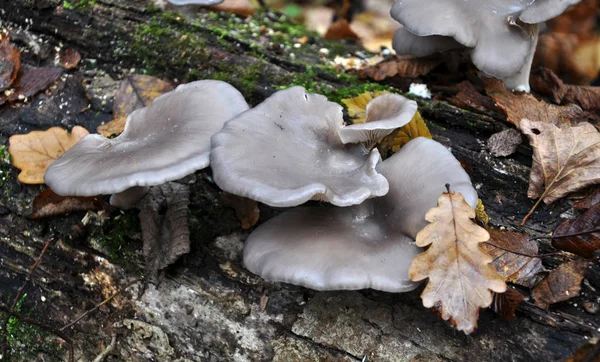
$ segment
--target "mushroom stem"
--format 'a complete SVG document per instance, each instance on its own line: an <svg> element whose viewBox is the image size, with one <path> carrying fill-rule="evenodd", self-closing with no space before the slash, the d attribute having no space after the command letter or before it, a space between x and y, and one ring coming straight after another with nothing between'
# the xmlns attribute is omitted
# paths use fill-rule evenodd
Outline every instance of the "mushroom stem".
<svg viewBox="0 0 600 362"><path fill-rule="evenodd" d="M134 207L148 192L150 188L146 186L133 186L121 192L117 193L111 195L110 200L110 204L116 207L123 209L129 209Z"/></svg>
<svg viewBox="0 0 600 362"><path fill-rule="evenodd" d="M537 44L539 36L539 32L540 24L532 24L528 26L528 31L531 37L531 45L529 53L522 68L515 74L509 77L500 79L506 84L507 88L517 92L530 93L530 88L529 81L531 68Z"/></svg>

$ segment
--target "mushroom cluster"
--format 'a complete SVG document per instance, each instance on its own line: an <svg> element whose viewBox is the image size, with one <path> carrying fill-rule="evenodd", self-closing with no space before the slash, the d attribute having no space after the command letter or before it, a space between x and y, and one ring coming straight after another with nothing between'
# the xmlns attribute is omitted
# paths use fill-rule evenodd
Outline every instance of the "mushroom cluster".
<svg viewBox="0 0 600 362"><path fill-rule="evenodd" d="M224 191L278 207L294 207L312 199L330 202L331 206L294 208L283 212L260 226L250 234L244 249L244 263L249 270L269 280L292 283L319 290L370 288L393 292L409 291L417 287L408 277L408 268L414 255L421 252L414 242L417 232L426 225L424 214L432 207L448 182L474 207L477 196L468 176L446 147L430 139L416 137L384 162L375 146L379 140L411 121L417 110L417 103L395 94L382 94L367 104L365 124L344 125L342 107L320 95L308 93L303 87L294 87L277 92L251 110L241 94L226 82L206 80L186 84L158 98L149 106L134 112L128 118L124 132L113 140L91 134L62 155L46 172L45 181L57 194L79 196L113 193L111 203L124 207L140 206L139 201L151 186L178 179L210 164L215 182ZM161 249L153 239L150 246Z"/></svg>
<svg viewBox="0 0 600 362"><path fill-rule="evenodd" d="M539 29L541 24L561 14L569 7L582 0L483 0L479 1L455 0L424 1L418 0L396 0L391 10L391 16L404 26L394 34L393 47L398 54L411 54L420 57L443 51L462 48L468 49L475 66L486 74L500 79L511 89L523 92L530 92L529 80L530 70L538 38Z"/></svg>

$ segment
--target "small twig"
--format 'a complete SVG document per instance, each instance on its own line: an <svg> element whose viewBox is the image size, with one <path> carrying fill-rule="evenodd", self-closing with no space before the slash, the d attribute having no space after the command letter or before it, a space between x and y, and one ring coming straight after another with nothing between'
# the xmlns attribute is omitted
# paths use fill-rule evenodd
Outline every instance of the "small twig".
<svg viewBox="0 0 600 362"><path fill-rule="evenodd" d="M74 362L74 352L72 343L69 337L61 331L54 328L50 326L44 324L34 319L28 317L19 313L20 312L11 311L9 307L5 303L0 302L0 310L5 312L14 317L24 322L41 328L57 336L66 342L69 350L69 357L68 362Z"/></svg>
<svg viewBox="0 0 600 362"><path fill-rule="evenodd" d="M526 215L523 219L520 225L520 226L524 226L524 225L528 219L533 213L542 200L544 198L545 194L540 197L531 209Z"/></svg>
<svg viewBox="0 0 600 362"><path fill-rule="evenodd" d="M136 279L128 284L128 285L118 291L98 304L94 307L89 310L88 310L71 322L59 329L61 331L63 331L72 326L84 318L90 313L96 310L102 306L108 303L113 299L120 294L125 290L134 284L140 281L140 279Z"/></svg>
<svg viewBox="0 0 600 362"><path fill-rule="evenodd" d="M116 341L117 333L113 332L110 345L107 346L99 355L94 358L93 362L101 362L115 349L116 345Z"/></svg>
<svg viewBox="0 0 600 362"><path fill-rule="evenodd" d="M19 288L17 292L7 313L8 313L2 325L3 330L2 335L2 350L5 354L8 346L8 337L7 326L9 322L11 315L14 315L14 311L20 299L24 292L25 288L31 279L33 273L39 264L43 256L50 245L55 239L51 237L46 243L35 262L30 268L24 282Z"/></svg>

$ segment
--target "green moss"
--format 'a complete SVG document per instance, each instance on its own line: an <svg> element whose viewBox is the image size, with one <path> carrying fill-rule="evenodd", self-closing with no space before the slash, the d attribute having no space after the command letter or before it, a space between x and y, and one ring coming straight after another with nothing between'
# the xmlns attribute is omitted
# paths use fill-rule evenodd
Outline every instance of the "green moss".
<svg viewBox="0 0 600 362"><path fill-rule="evenodd" d="M63 8L66 9L70 10L79 9L86 9L90 6L92 6L96 4L96 0L82 0L78 1L73 4L67 1L63 1Z"/></svg>
<svg viewBox="0 0 600 362"><path fill-rule="evenodd" d="M139 260L135 252L141 248L140 242L135 241L141 232L139 218L134 212L124 212L100 226L96 226L92 229L91 236L92 243L96 243L98 248L114 261L120 265L126 267L134 267L137 271L141 270L137 266Z"/></svg>
<svg viewBox="0 0 600 362"><path fill-rule="evenodd" d="M61 360L64 353L56 339L56 337L49 332L36 326L26 323L15 317L11 316L8 321L6 330L8 346L6 361L32 361L37 359L39 353L43 352L54 360ZM23 311L23 304L27 297L26 292L18 302L14 311L31 317L33 310L27 311ZM5 320L6 314L0 312L0 320Z"/></svg>

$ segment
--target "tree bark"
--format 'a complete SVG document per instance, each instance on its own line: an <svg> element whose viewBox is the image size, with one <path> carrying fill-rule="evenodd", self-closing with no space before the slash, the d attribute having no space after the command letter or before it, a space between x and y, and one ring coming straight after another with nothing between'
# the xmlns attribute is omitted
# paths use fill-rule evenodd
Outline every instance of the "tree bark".
<svg viewBox="0 0 600 362"><path fill-rule="evenodd" d="M242 268L241 253L248 232L241 229L232 209L223 206L209 170L199 171L191 187L190 220L192 252L169 269L158 287L150 285L145 291L139 282L65 331L74 345L75 359L85 361L109 354L108 360L279 361L360 361L474 361L563 360L598 333L600 319L582 310L580 297L542 311L527 300L519 309L515 321L505 321L488 310L482 311L477 332L468 336L455 331L420 303L419 290L399 295L372 291L317 292L294 286L267 283ZM51 90L36 96L28 103L0 107L0 137L4 145L11 135L59 125L69 128L79 123L93 132L96 126L112 118L110 97L124 72L146 70L155 75L178 81L212 78L227 80L243 92L251 104L256 104L281 87L301 83L334 98L355 87L368 89L353 77L337 76L323 60L321 48L333 52L341 46L309 34L307 44L292 57L294 38L278 14L266 11L255 16L256 22L203 10L194 21L150 7L148 3L131 0L102 0L78 2L76 8L54 0L0 1L1 25L10 29L12 40L21 46L24 62L38 65L52 62L54 47L75 48L84 58L78 70L67 72ZM8 306L48 238L58 238L34 272L19 312L59 329L139 277L142 251L136 212L80 213L40 220L29 220L32 199L44 187L19 184L16 180L17 171L4 161L0 208L0 301ZM542 237L551 233L571 207L567 200L539 208L524 228L518 225L534 202L526 198L532 149L523 145L513 158L494 158L483 146L490 135L507 127L503 121L435 101L419 101L421 111L436 139L449 147L467 169L494 225ZM51 333L19 323L13 328L14 338L24 343L11 357L15 360L65 360L68 352L64 342ZM600 286L600 270L596 264L589 269L582 292L591 297ZM270 26L280 30L282 37L248 40L244 32L267 33ZM568 256L564 255L542 257L545 265L553 268ZM67 106L40 109L40 100L51 105L67 98ZM262 206L261 223L279 211ZM552 250L547 240L540 239L541 251ZM356 45L347 44L347 51L360 50Z"/></svg>

